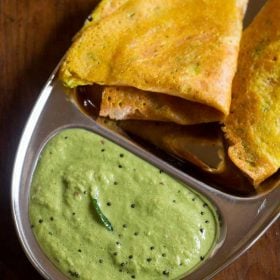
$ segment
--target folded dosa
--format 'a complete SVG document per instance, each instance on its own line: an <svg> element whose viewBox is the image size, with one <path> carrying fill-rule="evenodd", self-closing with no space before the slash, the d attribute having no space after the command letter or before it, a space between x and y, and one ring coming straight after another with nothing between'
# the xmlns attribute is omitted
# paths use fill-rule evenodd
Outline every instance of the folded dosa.
<svg viewBox="0 0 280 280"><path fill-rule="evenodd" d="M169 153L192 163L207 172L215 174L221 173L224 171L225 157L223 139L219 128L214 125L183 126L171 123L139 121L120 121L118 123L121 128L149 142L163 150Z"/></svg>
<svg viewBox="0 0 280 280"><path fill-rule="evenodd" d="M248 175L256 186L269 177L279 169L280 165L280 0L269 0L250 26L245 31L242 39L238 71L233 83L233 98L231 108L231 112L225 123L225 132L230 144L228 152L231 159L244 173Z"/></svg>
<svg viewBox="0 0 280 280"><path fill-rule="evenodd" d="M67 54L60 71L60 77L67 86L72 87L97 83L103 85L126 87L133 87L143 91L163 93L206 105L215 109L220 112L219 116L228 114L231 100L231 84L236 69L237 57L242 26L243 13L248 0L163 0L128 0L126 1L113 1L116 5L103 4L103 10L104 16L100 16L92 23L88 23L78 35Z"/></svg>

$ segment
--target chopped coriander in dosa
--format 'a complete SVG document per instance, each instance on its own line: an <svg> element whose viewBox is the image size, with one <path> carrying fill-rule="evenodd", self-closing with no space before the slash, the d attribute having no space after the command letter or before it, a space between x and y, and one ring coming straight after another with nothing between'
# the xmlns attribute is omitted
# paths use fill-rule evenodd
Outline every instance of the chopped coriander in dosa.
<svg viewBox="0 0 280 280"><path fill-rule="evenodd" d="M99 7L90 15L90 20L76 37L64 60L60 72L60 76L65 85L72 88L83 85L99 84L105 86L104 90L105 94L109 92L114 98L106 101L107 109L103 114L118 119L137 119L167 121L175 122L181 124L192 124L223 120L229 112L232 80L236 70L237 58L242 28L242 19L248 1L232 0L179 0L128 0L126 1L102 1ZM118 113L120 103L114 101L118 94L130 96L130 103L125 102L126 107L122 114ZM162 109L158 114L147 109L138 107L145 103L152 104L158 100ZM177 105L181 102L185 103L186 107ZM140 105L132 99L140 100Z"/></svg>

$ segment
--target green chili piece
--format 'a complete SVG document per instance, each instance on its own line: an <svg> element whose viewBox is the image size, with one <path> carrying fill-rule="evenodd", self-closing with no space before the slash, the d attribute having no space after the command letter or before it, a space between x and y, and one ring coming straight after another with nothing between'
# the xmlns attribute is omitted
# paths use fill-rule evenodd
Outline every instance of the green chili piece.
<svg viewBox="0 0 280 280"><path fill-rule="evenodd" d="M96 212L101 222L106 228L107 230L112 231L113 231L113 229L112 225L108 219L102 212L99 206L97 199L93 198L93 205Z"/></svg>

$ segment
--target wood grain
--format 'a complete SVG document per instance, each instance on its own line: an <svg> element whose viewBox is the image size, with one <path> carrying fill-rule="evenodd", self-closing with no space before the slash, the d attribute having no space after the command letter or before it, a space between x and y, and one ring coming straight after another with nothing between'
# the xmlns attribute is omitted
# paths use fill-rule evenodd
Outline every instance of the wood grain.
<svg viewBox="0 0 280 280"><path fill-rule="evenodd" d="M0 0L0 159L0 226L0 240L1 244L0 257L0 279L40 279L39 275L33 268L25 256L17 239L10 211L10 180L13 162L20 135L32 107L40 91L49 75L70 44L71 38L81 26L84 20L94 6L96 1L92 0ZM228 268L215 277L215 280L234 280L238 279L243 280L271 280L280 278L280 221L278 221L254 247Z"/></svg>

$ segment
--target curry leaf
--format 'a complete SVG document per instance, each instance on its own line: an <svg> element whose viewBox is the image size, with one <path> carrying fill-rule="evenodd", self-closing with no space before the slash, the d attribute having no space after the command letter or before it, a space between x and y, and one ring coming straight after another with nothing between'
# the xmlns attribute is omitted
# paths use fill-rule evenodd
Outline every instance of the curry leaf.
<svg viewBox="0 0 280 280"><path fill-rule="evenodd" d="M96 212L101 222L106 228L107 230L112 231L113 231L113 229L112 225L108 219L103 213L101 210L99 205L97 199L93 198L93 205Z"/></svg>

